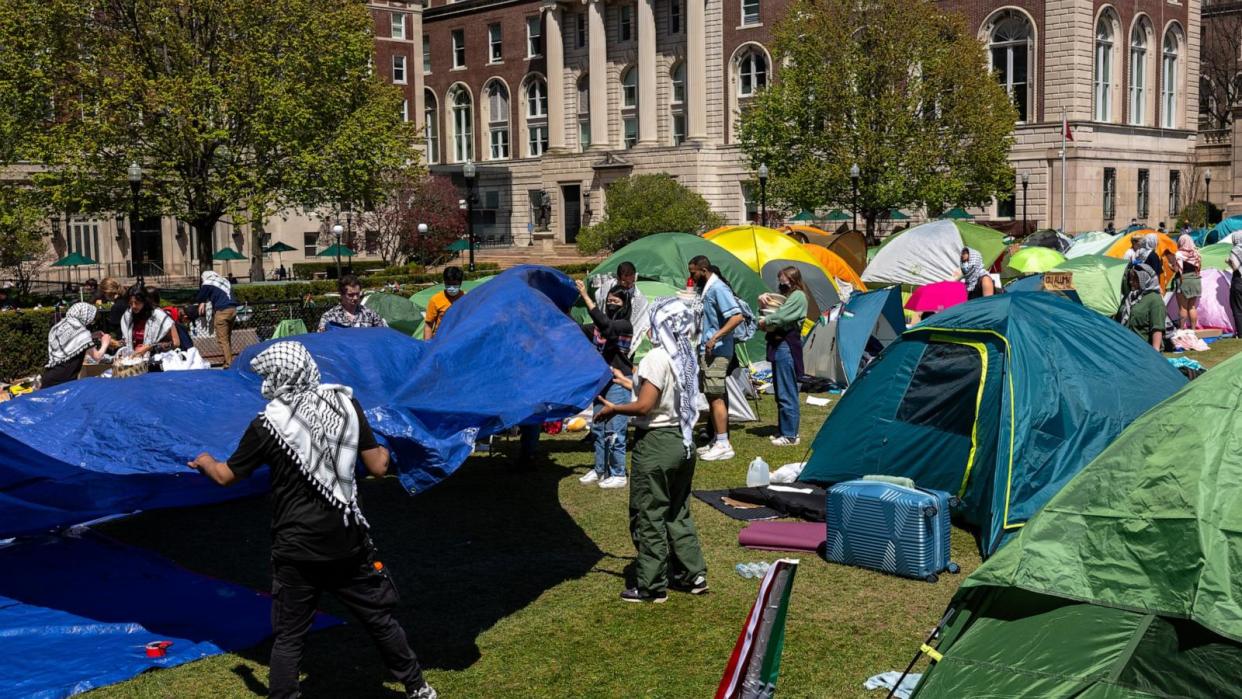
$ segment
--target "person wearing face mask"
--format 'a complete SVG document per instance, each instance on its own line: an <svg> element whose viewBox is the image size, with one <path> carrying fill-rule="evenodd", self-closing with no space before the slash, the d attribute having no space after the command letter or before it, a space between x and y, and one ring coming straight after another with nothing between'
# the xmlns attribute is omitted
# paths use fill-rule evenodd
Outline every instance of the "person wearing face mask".
<svg viewBox="0 0 1242 699"><path fill-rule="evenodd" d="M605 297L605 306L602 310L595 302L583 281L579 280L576 285L593 321L592 340L612 370L614 379L600 395L605 400L614 403L627 403L631 395L633 366L630 356L632 347L633 327L631 320L631 296L629 290L615 284ZM607 421L592 423L595 452L594 468L579 479L582 484L598 483L599 487L605 489L623 488L629 484L626 475L626 459L628 418L623 415L616 415ZM603 407L597 403L595 410L596 415Z"/></svg>
<svg viewBox="0 0 1242 699"><path fill-rule="evenodd" d="M993 295L996 291L994 283L990 275L988 275L984 266L982 255L977 251L971 248L963 248L960 257L960 269L957 277L966 285L968 300Z"/></svg>
<svg viewBox="0 0 1242 699"><path fill-rule="evenodd" d="M795 446L801 442L798 434L800 418L798 377L803 374L803 361L801 335L801 326L806 317L808 305L808 294L799 270L794 266L783 268L778 274L779 292L787 298L777 309L758 320L758 327L766 332L767 359L772 365L776 401L778 409L778 435L770 439L775 446Z"/></svg>
<svg viewBox="0 0 1242 699"><path fill-rule="evenodd" d="M432 296L428 304L424 329L424 340L430 340L436 332L441 321L452 304L464 296L461 287L464 275L461 269L455 266L449 266L443 272L443 281L445 289Z"/></svg>
<svg viewBox="0 0 1242 699"><path fill-rule="evenodd" d="M338 285L341 302L324 313L319 322L318 327L319 332L325 331L329 325L350 328L379 327L388 327L386 321L376 313L361 304L362 295L361 284L355 275L345 275L339 280Z"/></svg>

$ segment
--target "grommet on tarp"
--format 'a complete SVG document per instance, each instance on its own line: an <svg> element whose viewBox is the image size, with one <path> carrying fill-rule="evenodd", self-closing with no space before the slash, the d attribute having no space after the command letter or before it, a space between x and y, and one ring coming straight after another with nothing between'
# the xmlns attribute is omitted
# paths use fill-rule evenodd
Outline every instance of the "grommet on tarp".
<svg viewBox="0 0 1242 699"><path fill-rule="evenodd" d="M146 644L145 648L146 656L150 658L161 658L166 657L168 648L172 645L172 641L154 641Z"/></svg>

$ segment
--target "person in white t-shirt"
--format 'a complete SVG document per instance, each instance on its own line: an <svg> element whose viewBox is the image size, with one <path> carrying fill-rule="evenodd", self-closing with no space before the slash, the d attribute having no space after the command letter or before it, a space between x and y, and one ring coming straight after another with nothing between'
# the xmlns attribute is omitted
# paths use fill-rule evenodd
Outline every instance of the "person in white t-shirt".
<svg viewBox="0 0 1242 699"><path fill-rule="evenodd" d="M688 504L695 467L693 428L697 420L698 362L693 337L696 320L688 307L679 299L671 297L654 302L649 312L652 349L640 362L635 375L636 400L619 406L600 397L603 407L594 418L602 422L615 415L634 416L635 442L631 453L630 508L631 535L636 547L636 585L621 592L621 599L628 602L665 602L668 588L696 595L707 593L706 565Z"/></svg>

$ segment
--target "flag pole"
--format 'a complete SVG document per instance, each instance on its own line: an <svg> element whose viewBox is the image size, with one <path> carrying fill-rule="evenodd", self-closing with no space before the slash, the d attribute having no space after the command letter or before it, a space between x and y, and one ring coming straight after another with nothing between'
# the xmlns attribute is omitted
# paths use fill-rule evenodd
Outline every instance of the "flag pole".
<svg viewBox="0 0 1242 699"><path fill-rule="evenodd" d="M1060 229L1062 234L1068 235L1065 222L1066 200L1067 193L1066 146L1066 133L1068 129L1068 124L1064 107L1062 108L1062 127L1061 132L1062 140L1060 156L1061 154L1062 175L1060 203L1061 213Z"/></svg>

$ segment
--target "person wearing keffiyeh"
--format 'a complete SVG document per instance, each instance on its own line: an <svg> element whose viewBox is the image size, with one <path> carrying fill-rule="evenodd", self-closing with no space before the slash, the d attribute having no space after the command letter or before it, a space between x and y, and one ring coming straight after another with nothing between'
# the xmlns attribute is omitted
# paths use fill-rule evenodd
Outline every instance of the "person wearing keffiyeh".
<svg viewBox="0 0 1242 699"><path fill-rule="evenodd" d="M631 295L619 286L613 286L605 297L602 309L589 293L584 282L580 280L575 284L593 322L591 330L593 342L611 369L614 377L601 394L602 398L616 403L628 401L632 387L631 376L634 370L631 358L634 331L631 320ZM584 484L598 483L599 487L605 489L623 488L627 486L626 462L628 418L618 414L606 422L595 422L592 426L595 456L593 468L578 480Z"/></svg>
<svg viewBox="0 0 1242 699"><path fill-rule="evenodd" d="M1161 351L1168 321L1164 302L1159 290L1159 278L1153 269L1147 264L1139 263L1128 266L1127 275L1130 289L1118 312L1117 320L1140 336L1145 342L1149 342L1156 351Z"/></svg>
<svg viewBox="0 0 1242 699"><path fill-rule="evenodd" d="M1178 239L1178 248L1174 258L1177 265L1178 280L1176 297L1181 321L1183 329L1198 330L1197 302L1202 293L1202 284L1200 274L1202 266L1202 258L1190 234L1183 233Z"/></svg>
<svg viewBox="0 0 1242 699"><path fill-rule="evenodd" d="M389 470L388 450L379 445L361 407L348 387L322 383L317 363L303 344L286 341L271 345L251 361L250 368L262 379L261 394L269 401L262 412L251 422L235 452L223 463L205 452L188 465L225 487L267 465L270 469L272 512L272 619L274 635L270 664L270 696L299 697L298 676L304 640L323 592L331 593L357 617L376 644L392 678L406 686L407 698L436 699L437 693L424 681L418 661L393 613L400 598L388 571L376 557L367 522L358 506L356 477L359 459L369 475L382 478Z"/></svg>
<svg viewBox="0 0 1242 699"><path fill-rule="evenodd" d="M995 293L995 286L991 277L987 273L981 253L973 248L965 247L961 250L960 261L960 270L959 277L966 287L968 299L990 296Z"/></svg>
<svg viewBox="0 0 1242 699"><path fill-rule="evenodd" d="M89 327L95 320L97 309L91 303L79 302L70 306L64 318L53 326L49 332L47 349L48 359L46 366L40 377L40 387L47 388L76 379L87 354L96 361L102 358L112 339L109 335L103 334L100 339L99 346L95 347Z"/></svg>
<svg viewBox="0 0 1242 699"><path fill-rule="evenodd" d="M223 368L229 368L233 358L231 342L231 334L236 315L238 304L233 294L231 282L214 271L209 270L203 272L201 276L202 283L196 296L199 314L213 330L224 356Z"/></svg>
<svg viewBox="0 0 1242 699"><path fill-rule="evenodd" d="M617 415L634 416L635 440L631 461L630 490L630 532L636 548L636 586L622 591L621 599L628 602L664 602L669 587L696 595L707 592L706 565L688 503L695 466L693 428L698 416L698 354L693 338L696 322L693 312L679 299L672 297L654 301L649 312L649 337L654 348L640 362L635 378L636 400L620 405L599 398L603 406L594 419L599 423Z"/></svg>

